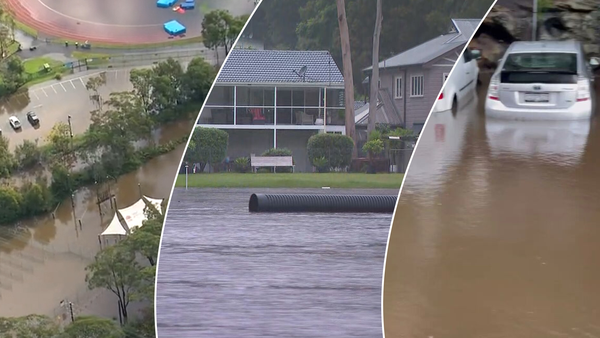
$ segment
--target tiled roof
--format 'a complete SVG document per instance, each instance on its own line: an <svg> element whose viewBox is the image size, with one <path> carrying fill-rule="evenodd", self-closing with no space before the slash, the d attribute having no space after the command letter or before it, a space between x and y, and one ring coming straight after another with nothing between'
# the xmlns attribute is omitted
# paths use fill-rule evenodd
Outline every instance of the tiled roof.
<svg viewBox="0 0 600 338"><path fill-rule="evenodd" d="M328 51L300 51L232 49L227 60L223 66L216 83L240 83L249 84L272 83L328 83L339 85L344 83L342 74ZM304 79L297 74L303 66L307 66Z"/></svg>
<svg viewBox="0 0 600 338"><path fill-rule="evenodd" d="M379 65L380 68L388 68L424 64L464 44L470 39L481 20L477 19L453 19L452 24L455 30L448 34L442 35L428 41L403 52L383 61ZM368 67L364 71L370 71L372 67Z"/></svg>

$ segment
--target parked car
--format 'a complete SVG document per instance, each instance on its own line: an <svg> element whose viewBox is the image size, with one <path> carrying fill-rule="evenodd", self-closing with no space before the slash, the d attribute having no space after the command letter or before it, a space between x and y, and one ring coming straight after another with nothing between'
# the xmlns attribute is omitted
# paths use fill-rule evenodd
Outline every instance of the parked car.
<svg viewBox="0 0 600 338"><path fill-rule="evenodd" d="M486 99L485 106L486 115L501 118L533 120L570 120L587 119L591 117L595 108L595 97L592 89L594 78L593 69L600 65L599 59L593 58L587 62L581 43L574 41L536 41L534 42L514 42L506 51L491 79Z"/></svg>
<svg viewBox="0 0 600 338"><path fill-rule="evenodd" d="M31 111L27 113L27 118L30 123L30 124L35 125L39 124L39 118L35 112Z"/></svg>
<svg viewBox="0 0 600 338"><path fill-rule="evenodd" d="M447 79L443 90L440 94L437 101L434 106L433 112L440 112L450 110L456 111L473 97L475 96L479 73L477 61L480 57L480 51L476 50L471 50L467 48L462 55L457 61L449 78Z"/></svg>
<svg viewBox="0 0 600 338"><path fill-rule="evenodd" d="M22 126L20 120L15 116L10 116L9 119L9 123L14 130L22 129L21 128Z"/></svg>

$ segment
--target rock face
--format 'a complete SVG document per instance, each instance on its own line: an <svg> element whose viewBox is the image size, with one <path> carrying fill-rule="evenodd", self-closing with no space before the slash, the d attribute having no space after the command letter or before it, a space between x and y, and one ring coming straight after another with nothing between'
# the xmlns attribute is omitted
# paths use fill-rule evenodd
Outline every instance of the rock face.
<svg viewBox="0 0 600 338"><path fill-rule="evenodd" d="M581 41L588 57L595 56L600 56L600 1L596 0L538 0L538 40L574 40ZM532 0L499 0L484 20L470 46L482 50L482 64L494 64L502 55L506 47L514 41L520 40L524 41L531 40L532 34Z"/></svg>

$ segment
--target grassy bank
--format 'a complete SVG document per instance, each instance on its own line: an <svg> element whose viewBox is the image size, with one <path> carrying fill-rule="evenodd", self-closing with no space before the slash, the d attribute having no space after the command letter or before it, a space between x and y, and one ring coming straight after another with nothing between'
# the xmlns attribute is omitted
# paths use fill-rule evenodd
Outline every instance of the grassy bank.
<svg viewBox="0 0 600 338"><path fill-rule="evenodd" d="M188 178L188 187L201 188L319 188L324 187L341 188L399 189L403 178L403 174L374 174L352 173L261 173L255 174L251 173L216 173L212 174L190 174ZM178 175L176 187L185 187L185 174Z"/></svg>

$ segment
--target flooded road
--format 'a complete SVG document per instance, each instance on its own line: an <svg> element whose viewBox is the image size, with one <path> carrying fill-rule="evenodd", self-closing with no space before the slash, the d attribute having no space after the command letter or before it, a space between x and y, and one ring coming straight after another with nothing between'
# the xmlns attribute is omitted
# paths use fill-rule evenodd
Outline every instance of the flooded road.
<svg viewBox="0 0 600 338"><path fill-rule="evenodd" d="M116 296L106 290L87 290L84 268L90 263L100 248L98 236L112 219L114 212L107 201L99 207L96 202L97 187L92 186L78 191L75 196L75 209L71 205L70 199L64 202L56 209L55 218L50 215L20 223L25 230L17 234L4 231L0 238L0 317L21 316L33 313L66 319L66 310L59 306L61 299L73 302L76 315L98 315L110 318L117 316ZM150 161L139 169L105 185L116 197L118 208L126 207L137 201L141 194L154 198L168 198L178 164L186 144L182 144L173 151ZM163 142L172 139L177 139L189 133L193 121L171 125L156 135ZM135 315L136 304L131 307Z"/></svg>
<svg viewBox="0 0 600 338"><path fill-rule="evenodd" d="M276 193L322 193L324 190L241 189L177 189L173 196L165 228L159 263L157 291L157 321L159 337L193 338L198 337L304 337L381 337L381 271L391 214L249 214L248 203L251 193L269 192ZM354 190L340 190L329 193L368 194L397 194L397 190Z"/></svg>
<svg viewBox="0 0 600 338"><path fill-rule="evenodd" d="M384 287L384 320L386 337L477 337L484 338L511 337L600 337L600 271L597 266L600 255L600 127L597 120L573 122L516 122L486 119L483 110L483 93L487 87L485 82L478 99L453 115L449 111L432 116L423 133L407 175L393 224L388 250Z"/></svg>

